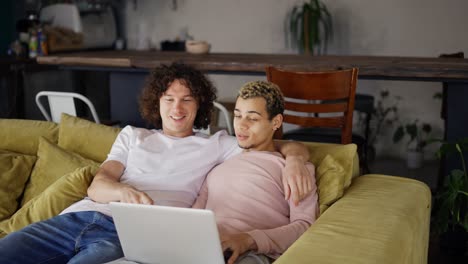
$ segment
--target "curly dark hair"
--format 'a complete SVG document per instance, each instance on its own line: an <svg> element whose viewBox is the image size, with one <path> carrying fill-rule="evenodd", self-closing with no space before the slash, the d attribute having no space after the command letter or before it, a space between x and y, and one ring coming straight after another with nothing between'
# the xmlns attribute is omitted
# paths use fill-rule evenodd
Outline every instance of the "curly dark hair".
<svg viewBox="0 0 468 264"><path fill-rule="evenodd" d="M139 109L142 117L147 123L151 124L157 129L162 129L162 120L160 114L160 99L173 81L178 80L191 90L192 95L197 101L198 105L198 109L194 123L194 128L199 129L206 129L210 123L213 109L213 102L216 98L216 89L208 78L201 72L190 66L179 63L174 63L170 65L162 65L152 70L140 95L139 100Z"/></svg>

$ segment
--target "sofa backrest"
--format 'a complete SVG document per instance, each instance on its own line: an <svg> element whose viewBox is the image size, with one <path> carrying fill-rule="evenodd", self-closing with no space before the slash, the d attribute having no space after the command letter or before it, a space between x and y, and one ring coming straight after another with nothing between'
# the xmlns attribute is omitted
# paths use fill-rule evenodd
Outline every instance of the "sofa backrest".
<svg viewBox="0 0 468 264"><path fill-rule="evenodd" d="M58 146L64 149L78 154L86 158L102 163L106 158L115 140L121 129L114 127L99 124L83 119L63 113L61 117L61 121L59 125Z"/></svg>
<svg viewBox="0 0 468 264"><path fill-rule="evenodd" d="M40 136L54 143L58 143L58 147L99 163L105 160L121 128L111 127L97 124L93 122L65 114L63 114L59 125L51 122L28 120L0 119L0 149L32 155L36 155ZM355 144L344 145L324 143L302 142L308 147L310 154L310 162L315 165L320 207L322 213L333 203L340 198L350 185L353 178L359 176L359 162Z"/></svg>
<svg viewBox="0 0 468 264"><path fill-rule="evenodd" d="M121 129L119 128L102 125L83 119L72 116L66 114L62 114L61 122L58 124L52 122L32 120L10 119L0 119L0 149L30 155L36 155L40 137L44 137L49 141L68 151L70 151L97 162L103 162L106 158L114 141Z"/></svg>
<svg viewBox="0 0 468 264"><path fill-rule="evenodd" d="M43 137L56 144L58 140L59 126L52 122L31 120L11 119L0 119L0 149L31 155L36 155L40 137Z"/></svg>

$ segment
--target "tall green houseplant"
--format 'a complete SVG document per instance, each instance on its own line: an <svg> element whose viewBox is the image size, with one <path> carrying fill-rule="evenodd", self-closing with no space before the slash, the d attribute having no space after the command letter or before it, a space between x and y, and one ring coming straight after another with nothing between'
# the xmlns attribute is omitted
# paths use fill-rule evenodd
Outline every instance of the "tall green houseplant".
<svg viewBox="0 0 468 264"><path fill-rule="evenodd" d="M288 18L290 35L289 35L292 45L298 48L301 53L309 54L313 55L316 54L318 55L326 53L328 43L332 36L333 27L332 26L332 21L330 13L324 3L319 0L311 0L302 4L303 5L294 6Z"/></svg>
<svg viewBox="0 0 468 264"><path fill-rule="evenodd" d="M444 185L442 189L435 198L435 203L434 207L435 215L435 231L438 233L443 233L449 230L453 230L457 227L464 229L466 238L468 230L468 174L464 155L464 151L468 151L468 138L465 138L455 143L450 143L444 142L437 153L439 158L444 157L449 154L454 153L459 154L461 169L452 169L445 179Z"/></svg>

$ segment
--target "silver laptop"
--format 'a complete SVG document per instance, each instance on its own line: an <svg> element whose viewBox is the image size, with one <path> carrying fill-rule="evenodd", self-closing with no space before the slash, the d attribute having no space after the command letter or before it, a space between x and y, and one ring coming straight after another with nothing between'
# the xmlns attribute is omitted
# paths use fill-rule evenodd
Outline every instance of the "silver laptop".
<svg viewBox="0 0 468 264"><path fill-rule="evenodd" d="M131 261L139 263L165 264L208 263L225 263L214 215L212 211L206 210L150 205L120 203L112 202L110 205L114 221L124 254L125 258L121 263L129 263L127 261Z"/></svg>

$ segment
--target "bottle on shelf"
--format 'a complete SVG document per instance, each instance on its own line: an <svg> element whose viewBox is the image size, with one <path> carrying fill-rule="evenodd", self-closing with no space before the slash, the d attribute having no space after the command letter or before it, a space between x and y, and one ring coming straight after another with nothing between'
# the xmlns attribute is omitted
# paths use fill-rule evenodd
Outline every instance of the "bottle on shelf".
<svg viewBox="0 0 468 264"><path fill-rule="evenodd" d="M30 35L29 42L29 58L36 58L38 54L38 41L37 34L35 30L32 30Z"/></svg>
<svg viewBox="0 0 468 264"><path fill-rule="evenodd" d="M37 32L38 50L38 55L43 56L49 55L48 54L47 38L45 33L45 31L44 33L41 27L39 27Z"/></svg>

